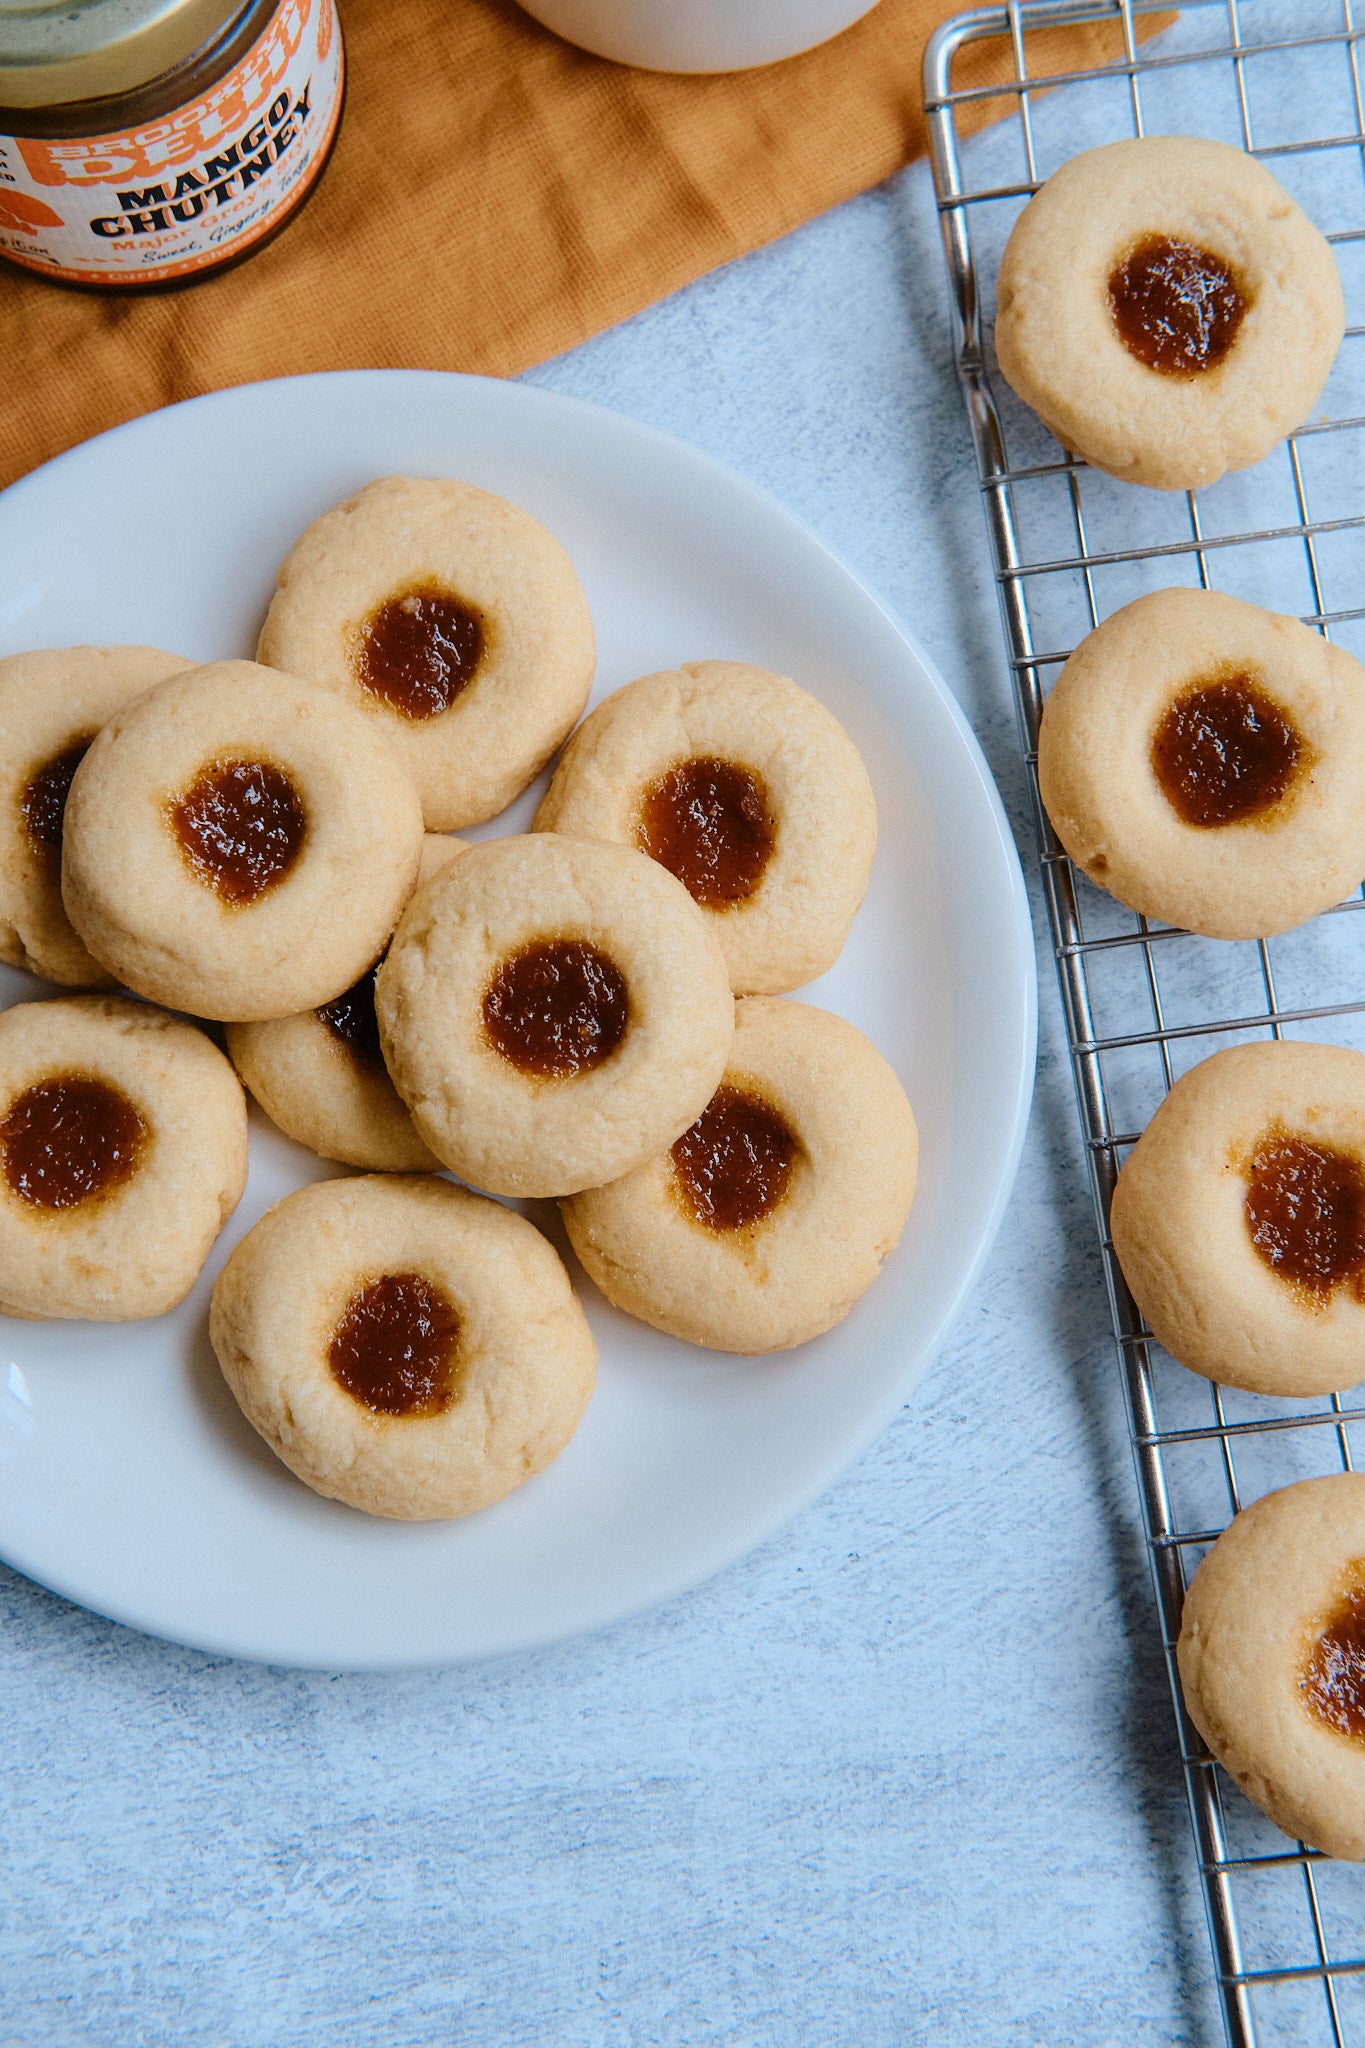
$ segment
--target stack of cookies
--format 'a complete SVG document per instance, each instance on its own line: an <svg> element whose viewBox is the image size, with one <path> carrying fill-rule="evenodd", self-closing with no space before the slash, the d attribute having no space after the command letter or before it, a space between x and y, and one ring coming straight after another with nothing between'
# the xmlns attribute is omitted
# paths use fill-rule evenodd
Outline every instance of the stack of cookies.
<svg viewBox="0 0 1365 2048"><path fill-rule="evenodd" d="M595 1384L596 1347L561 1257L502 1197L556 1198L580 1263L614 1304L678 1338L737 1353L785 1349L831 1327L875 1277L905 1223L916 1183L916 1127L897 1078L860 1032L828 1012L777 998L833 964L866 888L875 844L875 804L859 754L831 714L790 680L747 665L709 661L628 684L584 720L563 752L531 833L468 844L453 834L498 814L546 765L584 712L596 665L592 621L573 567L549 532L514 505L453 481L386 478L311 525L284 562L255 660L193 665L160 650L79 648L0 661L0 947L4 958L82 993L0 1015L0 1304L17 1316L128 1319L163 1313L186 1295L246 1182L246 1087L289 1137L365 1173L309 1186L270 1209L227 1260L213 1293L210 1333L225 1376L253 1426L310 1487L373 1513L410 1519L468 1514L552 1461L576 1429ZM225 1053L188 1017L221 1025Z"/></svg>
<svg viewBox="0 0 1365 2048"><path fill-rule="evenodd" d="M1195 489L1265 456L1316 404L1343 331L1342 294L1330 246L1261 163L1218 142L1155 136L1086 153L1066 164L1023 209L1002 263L996 336L1001 371L1067 446L1109 473L1160 489ZM1135 912L1215 939L1269 939L1342 901L1365 878L1365 670L1308 625L1201 587L1157 590L1105 618L1068 659L1042 713L1038 765L1040 795L1061 846L1083 872ZM1365 1057L1351 1049L1279 1040L1227 1047L1178 1079L1126 1160L1112 1198L1112 1241L1126 1281L1153 1335L1183 1365L1224 1385L1285 1399L1337 1394L1365 1377ZM1337 1856L1365 1859L1365 1478L1345 1472L1288 1487L1250 1505L1216 1541L1190 1586L1177 1653L1188 1709L1212 1749L1252 1798L1286 1830Z"/></svg>

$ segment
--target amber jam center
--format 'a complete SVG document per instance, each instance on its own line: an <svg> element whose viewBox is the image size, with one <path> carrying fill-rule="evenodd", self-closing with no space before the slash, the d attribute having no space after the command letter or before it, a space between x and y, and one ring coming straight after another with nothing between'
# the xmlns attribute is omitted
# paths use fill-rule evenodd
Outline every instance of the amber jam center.
<svg viewBox="0 0 1365 2048"><path fill-rule="evenodd" d="M482 614L434 584L424 584L386 599L370 613L357 635L353 659L355 674L362 687L399 713L416 721L444 713L473 679L487 646Z"/></svg>
<svg viewBox="0 0 1365 2048"><path fill-rule="evenodd" d="M0 1123L0 1152L5 1180L12 1193L36 1208L59 1212L116 1191L130 1180L138 1166L149 1133L138 1109L120 1090L96 1076L74 1073L59 1074L29 1087L11 1102Z"/></svg>
<svg viewBox="0 0 1365 2048"><path fill-rule="evenodd" d="M454 1306L438 1287L414 1272L402 1272L370 1281L353 1293L332 1333L328 1356L332 1374L345 1391L376 1414L412 1418L435 1416L447 1411L456 1397L460 1318Z"/></svg>
<svg viewBox="0 0 1365 2048"><path fill-rule="evenodd" d="M257 761L216 760L202 771L188 790L168 804L167 811L184 860L197 879L213 889L224 902L237 907L255 902L287 875L299 857L306 833L306 818L301 800L289 779L280 769Z"/></svg>
<svg viewBox="0 0 1365 2048"><path fill-rule="evenodd" d="M763 781L754 771L715 757L697 757L666 772L649 785L641 800L639 830L642 849L677 877L702 907L717 908L749 898L759 885L774 847L775 827Z"/></svg>
<svg viewBox="0 0 1365 2048"><path fill-rule="evenodd" d="M1264 813L1282 801L1294 783L1305 754L1304 742L1281 711L1248 674L1195 684L1181 693L1162 715L1151 741L1151 765L1165 796L1183 822L1199 828L1241 823Z"/></svg>
<svg viewBox="0 0 1365 2048"><path fill-rule="evenodd" d="M684 1205L696 1221L720 1233L752 1227L775 1209L786 1192L799 1148L797 1139L780 1113L759 1097L735 1086L722 1084L696 1122L674 1144L671 1151L675 1180Z"/></svg>
<svg viewBox="0 0 1365 2048"><path fill-rule="evenodd" d="M485 1030L498 1052L525 1073L559 1079L602 1065L619 1047L629 1023L629 997L624 979L612 959L584 941L553 940L533 942L499 964L482 1000Z"/></svg>
<svg viewBox="0 0 1365 2048"><path fill-rule="evenodd" d="M88 733L73 741L37 769L27 783L20 800L20 811L31 850L44 864L55 864L60 856L65 808L74 775L94 736Z"/></svg>
<svg viewBox="0 0 1365 2048"><path fill-rule="evenodd" d="M1359 1160L1338 1149L1276 1128L1261 1140L1249 1163L1245 1210L1253 1247L1272 1269L1316 1306L1324 1305L1334 1288L1351 1281L1360 1294L1365 1276L1365 1173Z"/></svg>
<svg viewBox="0 0 1365 2048"><path fill-rule="evenodd" d="M1130 353L1147 367L1167 375L1196 375L1220 364L1232 347L1249 304L1232 268L1211 251L1178 239L1155 233L1140 240L1110 275L1108 286L1111 313L1120 338Z"/></svg>
<svg viewBox="0 0 1365 2048"><path fill-rule="evenodd" d="M363 1064L380 1069L384 1065L375 1008L376 963L348 990L319 1009L317 1014L332 1033Z"/></svg>
<svg viewBox="0 0 1365 2048"><path fill-rule="evenodd" d="M1365 1582L1365 1559L1350 1567L1358 1582L1340 1596L1314 1646L1299 1680L1300 1690L1312 1711L1332 1728L1359 1741L1365 1741Z"/></svg>

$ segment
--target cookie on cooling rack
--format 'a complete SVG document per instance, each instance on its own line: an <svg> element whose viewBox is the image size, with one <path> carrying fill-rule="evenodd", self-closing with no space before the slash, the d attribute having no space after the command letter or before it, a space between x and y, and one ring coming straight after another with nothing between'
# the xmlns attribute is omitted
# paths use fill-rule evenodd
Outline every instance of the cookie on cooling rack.
<svg viewBox="0 0 1365 2048"><path fill-rule="evenodd" d="M748 664L712 661L642 678L613 693L584 721L566 748L536 819L537 829L637 846L678 876L707 916L725 956L735 993L782 992L811 980L834 965L866 889L876 842L876 803L860 754L831 712L787 678Z"/></svg>
<svg viewBox="0 0 1365 2048"><path fill-rule="evenodd" d="M61 898L61 856L66 799L75 771L99 728L130 699L191 664L183 657L142 646L82 647L21 653L0 660L0 959L67 987L110 987L112 978L90 954L70 924Z"/></svg>
<svg viewBox="0 0 1365 2048"><path fill-rule="evenodd" d="M734 1043L721 1084L699 1117L672 1145L626 1175L560 1203L569 1237L586 1271L613 1303L657 1328L712 1349L750 1354L788 1348L832 1328L871 1284L902 1232L915 1192L918 1148L914 1117L895 1073L865 1037L844 1019L805 1004L755 996L737 1003Z"/></svg>
<svg viewBox="0 0 1365 2048"><path fill-rule="evenodd" d="M0 1013L0 1305L24 1317L125 1321L161 1315L188 1294L219 1231L244 1191L247 1167L246 1107L241 1087L228 1062L201 1031L143 1003L107 995L19 1005Z"/></svg>
<svg viewBox="0 0 1365 2048"><path fill-rule="evenodd" d="M1297 621L1209 590L1176 587L1144 596L1109 617L1085 639L1063 668L1044 710L1039 739L1038 782L1048 816L1067 853L1096 882L1133 910L1214 938L1266 937L1283 932L1344 899L1365 876L1365 670L1349 655Z"/></svg>
<svg viewBox="0 0 1365 2048"><path fill-rule="evenodd" d="M1258 460L1313 412L1344 332L1344 302L1332 248L1270 172L1239 148L1197 137L1151 136L1105 145L1070 158L1034 196L1015 223L999 271L996 349L1002 374L1067 448L1122 479L1166 490L1201 488Z"/></svg>
<svg viewBox="0 0 1365 2048"><path fill-rule="evenodd" d="M1261 1394L1299 1398L1343 1390L1365 1378L1365 1054L1339 1047L1286 1041L1234 1046L1215 1054L1178 1079L1122 1167L1110 1210L1114 1247L1129 1287L1156 1338L1180 1363L1212 1380Z"/></svg>
<svg viewBox="0 0 1365 2048"><path fill-rule="evenodd" d="M317 686L248 662L228 661L195 668L161 683L114 716L91 745L75 774L66 808L61 888L71 922L95 958L137 993L195 1015L233 1021L287 1016L332 1000L355 982L381 952L416 882L422 843L421 806L407 770L360 715Z"/></svg>
<svg viewBox="0 0 1365 2048"><path fill-rule="evenodd" d="M680 883L657 863L627 847L543 833L491 840L473 847L417 896L400 924L376 981L376 1011L386 1064L423 1140L443 1163L472 1184L500 1195L564 1195L617 1177L674 1142L704 1108L720 1079L734 1034L734 1006L723 956L703 914Z"/></svg>
<svg viewBox="0 0 1365 2048"><path fill-rule="evenodd" d="M546 1467L570 1441L594 1388L595 1344L559 1257L532 1224L503 1207L434 1176L384 1177L315 1183L277 1203L236 1247L214 1289L209 1332L224 1375L249 1421L288 1467L315 1491L375 1515L411 1520L464 1516L492 1503Z"/></svg>
<svg viewBox="0 0 1365 2048"><path fill-rule="evenodd" d="M595 668L595 635L583 590L563 548L537 520L504 499L454 480L392 477L378 480L310 525L285 560L258 646L258 659L323 684L365 716L403 759L418 786L428 829L444 831L483 821L504 808L534 778L575 723L586 703Z"/></svg>
<svg viewBox="0 0 1365 2048"><path fill-rule="evenodd" d="M1260 1498L1238 1515L1202 1561L1186 1597L1177 1655L1187 1707L1207 1744L1250 1799L1290 1836L1339 1859L1365 1861L1365 1475L1343 1472L1294 1484Z"/></svg>

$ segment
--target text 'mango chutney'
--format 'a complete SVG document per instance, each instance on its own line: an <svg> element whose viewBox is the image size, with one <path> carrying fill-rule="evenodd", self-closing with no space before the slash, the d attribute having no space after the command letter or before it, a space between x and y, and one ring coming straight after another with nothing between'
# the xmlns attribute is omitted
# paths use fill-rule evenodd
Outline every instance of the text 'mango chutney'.
<svg viewBox="0 0 1365 2048"><path fill-rule="evenodd" d="M66 6L59 0L0 6L0 255L50 280L105 290L141 289L195 281L242 259L273 237L308 198L326 163L338 127L344 92L344 56L334 0L122 0Z"/></svg>
<svg viewBox="0 0 1365 2048"><path fill-rule="evenodd" d="M1116 330L1126 350L1147 367L1164 375L1196 376L1221 364L1233 346L1249 304L1231 267L1211 251L1163 234L1145 236L1114 268L1108 282L1109 305Z"/></svg>
<svg viewBox="0 0 1365 2048"><path fill-rule="evenodd" d="M1287 717L1250 675L1239 674L1196 682L1180 692L1161 717L1151 740L1150 757L1154 774L1168 802L1183 822L1199 828L1242 823L1267 814L1284 800L1309 762L1307 747Z"/></svg>
<svg viewBox="0 0 1365 2048"><path fill-rule="evenodd" d="M73 1072L55 1075L29 1086L12 1101L0 1122L0 1161L8 1190L31 1207L55 1212L68 1210L115 1192L130 1180L138 1168L148 1137L148 1128L138 1109L121 1090L96 1075Z"/></svg>

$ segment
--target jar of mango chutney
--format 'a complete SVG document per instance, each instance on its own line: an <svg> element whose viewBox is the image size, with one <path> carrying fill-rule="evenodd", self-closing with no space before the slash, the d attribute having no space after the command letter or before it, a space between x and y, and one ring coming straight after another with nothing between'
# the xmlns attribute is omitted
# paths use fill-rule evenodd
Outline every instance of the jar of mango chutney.
<svg viewBox="0 0 1365 2048"><path fill-rule="evenodd" d="M261 248L302 205L324 167L339 123L344 91L344 49L333 0L0 0L0 257L59 283L102 289L141 289L196 281Z"/></svg>

